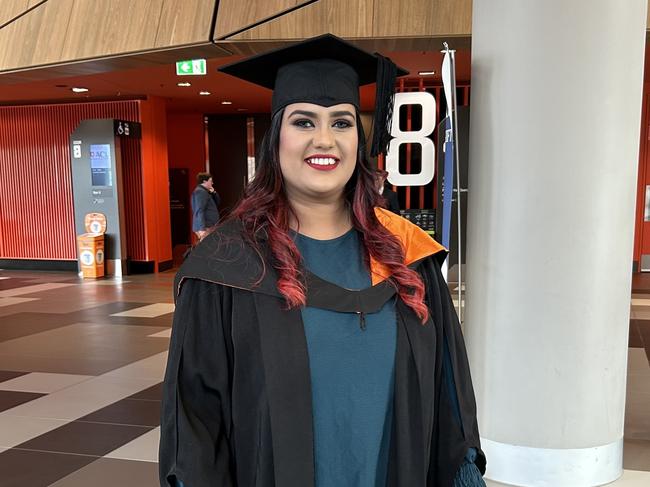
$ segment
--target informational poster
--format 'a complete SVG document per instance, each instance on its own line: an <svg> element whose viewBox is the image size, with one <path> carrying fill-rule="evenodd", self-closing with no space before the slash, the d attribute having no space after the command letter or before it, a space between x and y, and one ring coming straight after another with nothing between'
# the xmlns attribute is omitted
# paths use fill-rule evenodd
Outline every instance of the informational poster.
<svg viewBox="0 0 650 487"><path fill-rule="evenodd" d="M111 166L110 144L92 144L90 147L90 154L91 172L92 186L101 187L112 187L113 185Z"/></svg>
<svg viewBox="0 0 650 487"><path fill-rule="evenodd" d="M436 213L434 209L405 209L400 212L402 216L410 221L432 236L435 234L436 224Z"/></svg>

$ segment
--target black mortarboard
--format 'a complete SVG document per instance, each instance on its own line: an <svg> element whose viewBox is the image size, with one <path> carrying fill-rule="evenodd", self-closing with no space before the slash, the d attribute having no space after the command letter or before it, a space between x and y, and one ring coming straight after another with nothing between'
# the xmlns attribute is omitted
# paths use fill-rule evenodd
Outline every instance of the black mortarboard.
<svg viewBox="0 0 650 487"><path fill-rule="evenodd" d="M359 86L377 82L377 88L371 154L386 153L389 142L395 78L409 73L378 53L371 54L331 34L325 34L282 48L248 58L219 68L222 72L273 90L272 107L272 116L291 103L308 102L326 107L347 102L359 109Z"/></svg>

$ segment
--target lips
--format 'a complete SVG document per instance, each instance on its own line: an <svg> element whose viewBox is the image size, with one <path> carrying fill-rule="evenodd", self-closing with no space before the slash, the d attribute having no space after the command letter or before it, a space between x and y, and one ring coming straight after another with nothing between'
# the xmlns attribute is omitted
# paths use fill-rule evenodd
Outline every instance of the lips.
<svg viewBox="0 0 650 487"><path fill-rule="evenodd" d="M327 155L316 155L305 159L305 163L311 167L317 170L324 171L330 171L336 168L341 160L333 156Z"/></svg>

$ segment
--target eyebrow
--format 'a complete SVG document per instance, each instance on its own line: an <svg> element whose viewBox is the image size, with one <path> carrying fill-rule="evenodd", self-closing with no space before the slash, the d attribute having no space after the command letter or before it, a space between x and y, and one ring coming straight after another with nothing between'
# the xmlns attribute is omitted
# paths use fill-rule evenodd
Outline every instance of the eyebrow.
<svg viewBox="0 0 650 487"><path fill-rule="evenodd" d="M315 118L317 118L317 114L315 112L303 110L295 110L288 116L291 117L295 115L300 115ZM354 114L352 112L345 110L341 111L337 111L330 114L330 117L334 117L349 116L354 118Z"/></svg>

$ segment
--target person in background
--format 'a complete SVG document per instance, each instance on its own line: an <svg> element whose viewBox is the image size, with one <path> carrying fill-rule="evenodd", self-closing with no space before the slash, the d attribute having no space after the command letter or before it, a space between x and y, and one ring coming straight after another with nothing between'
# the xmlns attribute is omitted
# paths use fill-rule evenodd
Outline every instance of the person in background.
<svg viewBox="0 0 650 487"><path fill-rule="evenodd" d="M387 170L377 170L377 188L380 194L385 200L387 209L395 214L400 215L400 209L398 195L397 193L389 188L387 182L387 178L389 174Z"/></svg>
<svg viewBox="0 0 650 487"><path fill-rule="evenodd" d="M218 207L220 202L220 198L213 186L213 179L210 173L202 172L197 175L197 185L192 194L191 201L193 216L192 229L200 242L217 224L220 217Z"/></svg>

